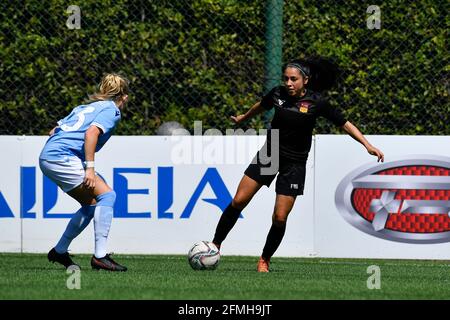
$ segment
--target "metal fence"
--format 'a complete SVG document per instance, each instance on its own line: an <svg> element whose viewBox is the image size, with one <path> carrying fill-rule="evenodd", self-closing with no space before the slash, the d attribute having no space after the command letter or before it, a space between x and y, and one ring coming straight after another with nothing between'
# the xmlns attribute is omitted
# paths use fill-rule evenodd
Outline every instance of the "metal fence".
<svg viewBox="0 0 450 320"><path fill-rule="evenodd" d="M375 6L358 1L207 0L109 1L87 1L73 6L64 1L35 1L3 1L0 5L0 134L45 134L61 118L93 92L103 73L111 71L122 72L131 80L131 98L116 134L155 134L163 122L175 121L192 131L195 121L202 121L203 129L216 128L223 131L233 126L228 116L244 112L260 99L268 87L281 80L273 78L273 68L281 66L274 46L281 45L278 56L284 62L292 58L320 55L333 59L341 68L338 86L327 94L331 103L342 109L347 117L367 134L450 134L448 92L449 56L447 50L449 25L447 0L424 0L411 2L393 1ZM265 118L261 117L239 126L244 129L264 127ZM340 132L325 121L320 121L316 132L321 133ZM280 33L273 32L278 25L283 27ZM282 43L271 38L282 35Z"/></svg>

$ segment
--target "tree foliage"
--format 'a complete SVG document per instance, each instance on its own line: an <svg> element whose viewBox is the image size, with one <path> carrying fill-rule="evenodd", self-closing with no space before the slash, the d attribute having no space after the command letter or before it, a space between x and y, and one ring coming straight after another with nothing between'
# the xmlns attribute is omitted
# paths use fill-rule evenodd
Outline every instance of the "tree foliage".
<svg viewBox="0 0 450 320"><path fill-rule="evenodd" d="M103 73L112 71L124 73L131 81L131 99L116 133L126 135L154 134L161 122L175 120L192 130L194 120L202 120L204 130L213 127L223 130L232 126L229 115L244 112L260 99L264 82L264 1L252 0L132 1L126 0L106 1L84 0L81 5L81 29L70 30L65 24L69 16L67 1L58 0L46 1L31 0L25 2L5 1L0 6L0 72L2 79L0 89L0 134L44 134L61 118L93 92ZM300 1L285 1L283 21L284 26L283 53L285 60L313 55L319 55L333 59L342 69L339 85L329 93L330 102L343 110L346 116L367 134L450 134L448 92L448 18L444 1L423 0L410 3L394 0L381 5L381 30L371 30L366 27L367 6L358 1ZM318 133L338 132L326 122L320 122ZM244 124L243 128L262 128L262 120L258 118Z"/></svg>

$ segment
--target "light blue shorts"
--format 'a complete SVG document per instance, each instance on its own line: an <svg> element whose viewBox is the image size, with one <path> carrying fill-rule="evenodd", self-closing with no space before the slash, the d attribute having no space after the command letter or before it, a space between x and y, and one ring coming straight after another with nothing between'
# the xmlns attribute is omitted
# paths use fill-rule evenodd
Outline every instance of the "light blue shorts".
<svg viewBox="0 0 450 320"><path fill-rule="evenodd" d="M83 183L85 175L85 171L81 159L77 157L73 156L74 157L68 157L64 160L49 160L39 159L40 168L45 176L46 176L54 182L66 193L77 187Z"/></svg>

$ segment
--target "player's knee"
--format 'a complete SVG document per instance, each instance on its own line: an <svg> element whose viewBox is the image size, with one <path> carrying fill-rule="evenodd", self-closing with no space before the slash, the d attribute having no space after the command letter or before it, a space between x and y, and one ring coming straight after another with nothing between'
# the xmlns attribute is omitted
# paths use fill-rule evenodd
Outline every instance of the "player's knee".
<svg viewBox="0 0 450 320"><path fill-rule="evenodd" d="M97 206L101 206L114 207L114 205L116 198L116 194L114 190L112 190L110 191L97 196L96 199L97 202Z"/></svg>
<svg viewBox="0 0 450 320"><path fill-rule="evenodd" d="M246 197L240 194L236 194L232 201L232 206L237 209L243 210L248 203L249 201Z"/></svg>
<svg viewBox="0 0 450 320"><path fill-rule="evenodd" d="M277 226L281 227L285 225L286 225L287 221L287 215L280 214L276 214L276 212L273 216L272 222Z"/></svg>

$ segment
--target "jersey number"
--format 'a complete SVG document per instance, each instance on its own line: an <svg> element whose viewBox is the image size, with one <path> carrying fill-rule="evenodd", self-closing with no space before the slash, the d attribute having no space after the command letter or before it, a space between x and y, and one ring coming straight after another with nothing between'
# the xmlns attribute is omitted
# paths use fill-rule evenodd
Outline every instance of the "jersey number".
<svg viewBox="0 0 450 320"><path fill-rule="evenodd" d="M85 120L85 114L90 113L91 113L96 109L93 107L87 107L73 115L77 117L77 121L74 125L70 126L63 124L60 128L64 131L75 131L79 129L83 124Z"/></svg>

